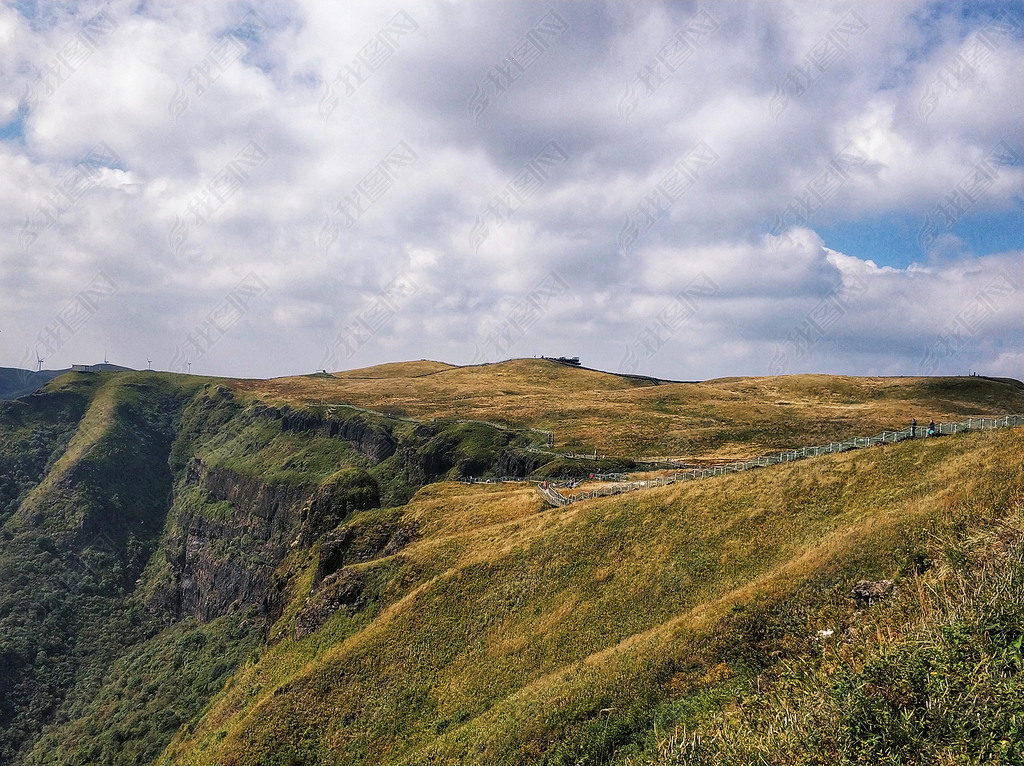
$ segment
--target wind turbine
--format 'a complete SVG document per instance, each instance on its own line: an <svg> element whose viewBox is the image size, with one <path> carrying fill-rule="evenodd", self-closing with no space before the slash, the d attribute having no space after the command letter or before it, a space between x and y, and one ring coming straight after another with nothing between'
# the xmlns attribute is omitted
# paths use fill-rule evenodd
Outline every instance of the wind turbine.
<svg viewBox="0 0 1024 766"><path fill-rule="evenodd" d="M187 368L188 366L187 374L190 374L191 366L191 362L189 361L187 361Z"/></svg>
<svg viewBox="0 0 1024 766"><path fill-rule="evenodd" d="M37 352L37 371L38 373L41 369L41 365L44 360L45 362L45 360L39 357Z"/></svg>
<svg viewBox="0 0 1024 766"><path fill-rule="evenodd" d="M151 370L151 366L152 360L148 358L147 359L147 369L150 370Z"/></svg>

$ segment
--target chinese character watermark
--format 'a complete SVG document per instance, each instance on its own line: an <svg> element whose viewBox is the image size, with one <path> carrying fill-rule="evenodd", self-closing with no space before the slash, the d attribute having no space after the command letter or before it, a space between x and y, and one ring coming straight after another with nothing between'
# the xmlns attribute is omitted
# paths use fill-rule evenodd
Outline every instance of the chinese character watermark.
<svg viewBox="0 0 1024 766"><path fill-rule="evenodd" d="M100 142L90 150L86 157L60 179L38 204L31 215L26 216L19 234L19 245L26 251L36 240L41 232L53 226L61 216L73 207L86 192L98 185L105 170L120 163L120 158L106 143Z"/></svg>
<svg viewBox="0 0 1024 766"><path fill-rule="evenodd" d="M1000 12L993 18L992 22L969 36L952 59L943 65L934 77L928 82L918 104L918 114L927 121L943 98L956 92L976 75L982 64L994 55L997 49L1008 39L1013 37L1019 30L1019 25L1005 12Z"/></svg>
<svg viewBox="0 0 1024 766"><path fill-rule="evenodd" d="M28 86L21 102L31 110L37 106L41 97L50 97L88 60L106 38L119 26L116 20L106 11L101 11L89 19L73 37L66 42L41 70L33 82Z"/></svg>
<svg viewBox="0 0 1024 766"><path fill-rule="evenodd" d="M317 236L317 244L325 253L339 236L338 218L347 229L355 225L364 214L394 185L405 169L415 164L419 156L408 143L401 141L357 183L350 193L342 197L325 217L325 222Z"/></svg>
<svg viewBox="0 0 1024 766"><path fill-rule="evenodd" d="M866 164L869 159L868 154L851 141L832 157L825 165L786 206L782 213L776 214L770 228L770 233L775 237L774 245L777 250L783 240L782 235L794 227L804 226L842 189L852 176L852 169Z"/></svg>
<svg viewBox="0 0 1024 766"><path fill-rule="evenodd" d="M668 341L677 332L697 314L702 302L718 293L720 288L709 276L701 272L673 297L627 344L617 369L630 375L639 369L641 362L654 356Z"/></svg>
<svg viewBox="0 0 1024 766"><path fill-rule="evenodd" d="M183 113L206 93L220 77L249 51L261 32L269 28L269 24L255 11L249 10L227 33L220 36L217 42L197 64L191 67L183 83L177 85L168 105L168 112L176 124Z"/></svg>
<svg viewBox="0 0 1024 766"><path fill-rule="evenodd" d="M638 107L641 99L650 97L690 59L701 48L705 45L720 27L719 22L705 11L701 10L691 18L662 45L655 56L638 70L636 77L627 84L623 95L619 102L618 113L625 122Z"/></svg>
<svg viewBox="0 0 1024 766"><path fill-rule="evenodd" d="M636 204L619 231L617 241L620 254L625 255L641 236L652 228L669 210L680 199L696 184L704 168L714 165L720 157L705 141L699 141L687 154L680 158L655 186Z"/></svg>
<svg viewBox="0 0 1024 766"><path fill-rule="evenodd" d="M487 334L481 344L477 344L473 364L483 363L489 360L502 359L509 351L549 310L554 299L562 297L571 290L569 284L553 271L548 274L525 296L516 302L504 319Z"/></svg>
<svg viewBox="0 0 1024 766"><path fill-rule="evenodd" d="M251 179L251 171L265 164L269 156L265 150L254 141L250 141L207 183L195 193L181 214L175 216L175 220L168 232L168 243L172 252L176 255L180 255L189 239L193 230L203 227L220 208ZM188 255L191 261L198 259L198 252L190 247Z"/></svg>
<svg viewBox="0 0 1024 766"><path fill-rule="evenodd" d="M996 314L1001 304L1018 292L1020 285L1007 273L1001 272L973 297L971 301L948 322L936 338L927 345L919 365L921 374L934 374L941 363L956 355L967 345L970 340L978 335Z"/></svg>
<svg viewBox="0 0 1024 766"><path fill-rule="evenodd" d="M867 284L855 274L847 274L839 285L818 302L799 323L789 330L781 344L777 345L769 364L769 375L786 375L791 369L793 364L803 358L817 343L821 341L849 310L851 300L867 292Z"/></svg>
<svg viewBox="0 0 1024 766"><path fill-rule="evenodd" d="M341 68L330 83L325 83L324 92L319 103L319 115L325 122L333 113L341 101L337 89L343 89L347 98L353 96L361 86L391 58L399 48L405 37L419 30L419 25L409 13L403 10L394 16L371 38L364 44L350 62Z"/></svg>
<svg viewBox="0 0 1024 766"><path fill-rule="evenodd" d="M927 213L918 232L917 240L922 253L926 255L940 234L951 229L967 212L977 204L998 178L1002 167L1019 164L1022 158L1004 141L999 141L980 162L976 164L950 192Z"/></svg>
<svg viewBox="0 0 1024 766"><path fill-rule="evenodd" d="M509 180L502 190L490 200L482 213L476 216L475 222L469 233L469 245L476 252L492 232L487 220L496 228L502 227L550 179L552 169L565 163L570 155L556 142L551 140L527 162L521 170Z"/></svg>
<svg viewBox="0 0 1024 766"><path fill-rule="evenodd" d="M209 351L250 309L250 305L254 298L264 295L269 287L256 273L250 272L245 278L208 312L204 319L188 332L183 342L177 345L168 369L173 372L190 372L191 364L206 355Z"/></svg>
<svg viewBox="0 0 1024 766"><path fill-rule="evenodd" d="M21 369L39 368L44 360L57 353L100 309L102 305L118 293L119 286L109 275L101 271L60 310L43 328L37 335L31 348L27 348L21 364Z"/></svg>
<svg viewBox="0 0 1024 766"><path fill-rule="evenodd" d="M782 82L777 84L769 101L769 113L772 119L777 121L789 106L793 99L798 98L808 91L828 69L845 56L851 47L851 39L864 33L869 27L868 23L854 11L849 11L806 53L800 61L791 68Z"/></svg>
<svg viewBox="0 0 1024 766"><path fill-rule="evenodd" d="M501 97L547 52L554 41L569 29L568 22L553 10L549 10L528 32L515 43L498 63L489 68L482 82L476 86L467 106L468 113L477 121L489 107L494 99Z"/></svg>
<svg viewBox="0 0 1024 766"><path fill-rule="evenodd" d="M420 289L412 278L403 273L396 276L351 319L342 328L326 349L322 365L325 370L340 370L344 359L349 359L397 315L405 302Z"/></svg>

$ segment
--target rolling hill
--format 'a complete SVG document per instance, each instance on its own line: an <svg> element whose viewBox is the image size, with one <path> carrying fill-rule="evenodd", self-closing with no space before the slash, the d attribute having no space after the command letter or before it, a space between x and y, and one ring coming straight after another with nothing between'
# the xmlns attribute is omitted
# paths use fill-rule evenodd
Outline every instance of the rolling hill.
<svg viewBox="0 0 1024 766"><path fill-rule="evenodd" d="M647 458L662 457L728 459L754 456L774 450L905 427L914 419L958 420L970 414L1004 414L1020 410L1024 387L1019 382L981 377L951 378L862 378L810 375L712 380L701 383L652 383L635 378L574 368L545 360L523 359L489 365L458 367L431 362L391 364L327 376L319 375L231 383L242 399L258 398L302 408L321 404L351 404L396 416L420 419L478 419L516 428L534 428L553 432L558 450Z"/></svg>
<svg viewBox="0 0 1024 766"><path fill-rule="evenodd" d="M59 370L44 370L32 371L28 369L0 367L0 400L15 399L36 391L55 378L69 372L71 368ZM107 363L102 363L92 366L97 371L128 371L130 368L120 366Z"/></svg>
<svg viewBox="0 0 1024 766"><path fill-rule="evenodd" d="M632 764L781 762L977 762L1024 757L1017 732L1024 609L1014 587L1024 548L1024 435L1019 427L904 442L549 509L529 483L463 484L451 479L590 470L593 462L567 460L558 453L593 451L638 471L654 460L720 461L927 422L1024 411L1024 384L984 378L850 378L799 376L676 383L637 380L533 359L472 368L420 362L266 381L217 379L149 372L71 373L50 382L42 392L0 405L0 762L15 764ZM859 580L877 584L879 597L864 604L849 597Z"/></svg>

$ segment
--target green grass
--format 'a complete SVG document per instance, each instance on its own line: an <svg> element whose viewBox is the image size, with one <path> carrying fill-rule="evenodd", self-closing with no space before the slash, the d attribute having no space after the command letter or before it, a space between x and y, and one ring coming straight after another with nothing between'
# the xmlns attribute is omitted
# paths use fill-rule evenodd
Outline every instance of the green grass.
<svg viewBox="0 0 1024 766"><path fill-rule="evenodd" d="M5 436L0 442L0 526L15 512L26 495L43 480L55 461L65 449L86 409L88 402L84 396L63 393L59 395L33 397L13 402L0 402L0 432Z"/></svg>
<svg viewBox="0 0 1024 766"><path fill-rule="evenodd" d="M1024 599L1019 582L1024 573L1024 504L1019 497L1003 516L983 504L961 509L960 523L926 540L931 560L927 571L904 578L895 597L862 613L837 610L832 623L836 633L765 667L753 683L742 684L720 709L665 730L648 752L627 762L652 766L747 763L818 764L896 763L905 764L961 764L1020 763L1024 758L1024 652ZM784 615L772 614L764 622L775 627Z"/></svg>
<svg viewBox="0 0 1024 766"><path fill-rule="evenodd" d="M66 725L51 728L39 741L26 759L26 763L41 766L104 764L131 766L150 762L158 756L171 735L202 711L209 698L220 691L225 682L244 661L258 655L264 636L257 623L243 615L231 615L203 624L188 618L130 647L107 669L93 696L80 698L66 710L70 720Z"/></svg>
<svg viewBox="0 0 1024 766"><path fill-rule="evenodd" d="M163 378L125 377L98 376L94 381L72 378L58 394L3 405L6 413L57 405L58 412L36 417L65 429L52 445L45 476L19 495L17 510L4 521L0 536L0 716L0 762L21 763L46 726L89 697L101 684L105 669L125 648L148 636L155 620L126 596L158 544L172 481L167 459L173 437L173 418L187 394ZM64 417L81 411L79 402L88 405L79 419Z"/></svg>

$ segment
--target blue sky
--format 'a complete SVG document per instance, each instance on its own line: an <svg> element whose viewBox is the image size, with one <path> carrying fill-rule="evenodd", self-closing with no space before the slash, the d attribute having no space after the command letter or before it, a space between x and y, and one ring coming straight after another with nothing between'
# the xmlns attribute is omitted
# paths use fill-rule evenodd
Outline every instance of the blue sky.
<svg viewBox="0 0 1024 766"><path fill-rule="evenodd" d="M820 227L817 231L832 248L887 266L905 268L914 263L927 262L928 253L922 251L919 239L923 220L922 216L892 214L887 216L862 220L840 222L834 225ZM1010 251L1024 251L1024 219L1019 211L996 213L976 213L971 211L948 230L977 256L996 255Z"/></svg>
<svg viewBox="0 0 1024 766"><path fill-rule="evenodd" d="M0 3L0 365L60 367L107 358L124 365L260 378L426 357L461 364L535 355L579 355L588 366L681 379L811 372L875 375L960 374L970 371L1024 377L1024 2L884 2L548 2L176 2Z"/></svg>

